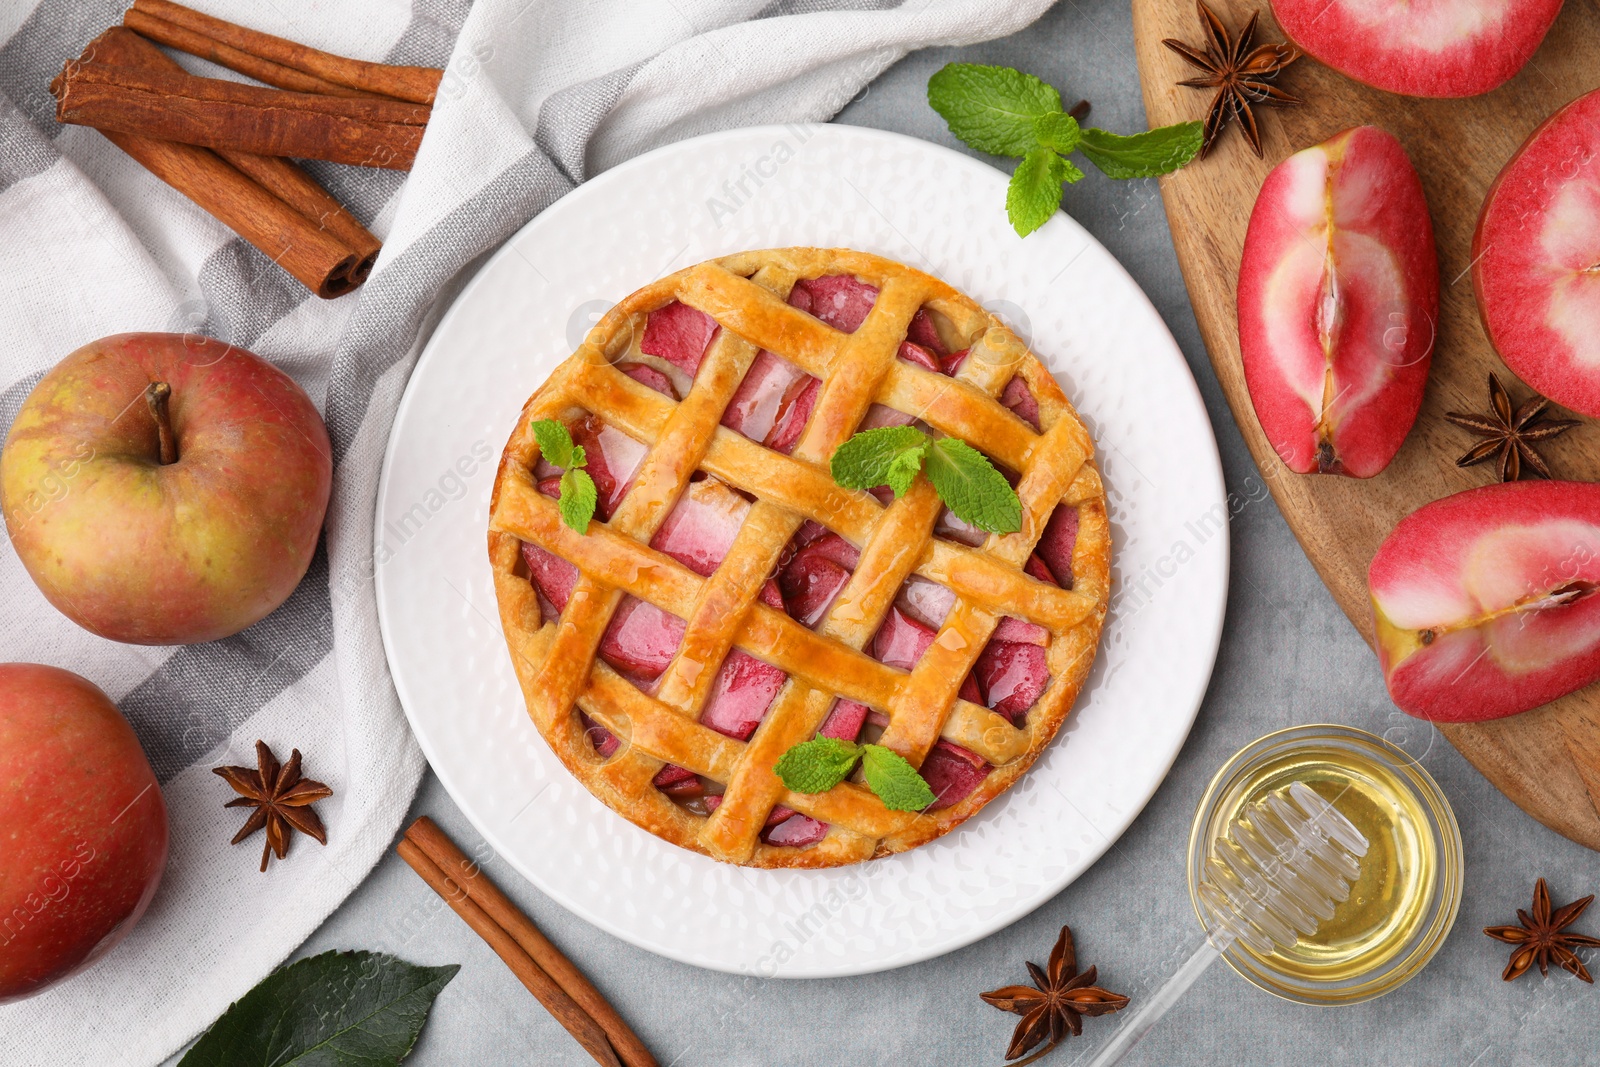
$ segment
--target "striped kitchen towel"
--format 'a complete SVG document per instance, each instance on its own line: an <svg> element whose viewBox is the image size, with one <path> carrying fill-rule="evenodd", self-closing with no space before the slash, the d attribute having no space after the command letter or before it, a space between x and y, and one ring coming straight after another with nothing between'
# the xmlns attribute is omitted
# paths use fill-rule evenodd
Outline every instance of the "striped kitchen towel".
<svg viewBox="0 0 1600 1067"><path fill-rule="evenodd" d="M372 588L373 516L379 468L405 380L438 312L481 256L586 177L654 146L718 128L827 119L907 50L1003 36L1038 18L1051 0L477 0L193 0L207 12L340 54L446 69L429 128L410 174L311 162L306 167L386 243L365 287L337 301L319 301L257 251L85 127L57 125L47 86L64 61L120 17L126 0L13 0L0 6L0 430L7 427L43 372L75 348L102 335L135 330L197 331L249 348L295 376L324 410L335 452L335 484L322 545L301 587L277 612L235 638L175 649L126 646L91 637L55 611L36 590L8 544L0 550L0 659L51 663L85 674L113 696L135 727L162 783L172 820L172 856L158 896L132 937L89 971L28 1001L0 1008L0 1065L153 1064L179 1048L295 949L365 877L392 839L424 768L388 676ZM242 816L221 806L232 793L209 769L219 764L252 764L255 739L306 753L306 773L336 790L318 809L329 828L326 848L300 838L288 860L258 874L256 845L229 847ZM235 76L183 55L192 71Z"/></svg>

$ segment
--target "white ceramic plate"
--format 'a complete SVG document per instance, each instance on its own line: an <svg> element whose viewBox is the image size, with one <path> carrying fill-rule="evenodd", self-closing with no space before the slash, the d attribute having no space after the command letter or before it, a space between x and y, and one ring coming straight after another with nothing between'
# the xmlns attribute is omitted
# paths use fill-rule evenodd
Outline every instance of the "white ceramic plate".
<svg viewBox="0 0 1600 1067"><path fill-rule="evenodd" d="M1227 508L1215 441L1196 386L1173 339L1140 289L1101 245L1064 214L1024 241L1011 232L1004 215L1005 175L935 144L863 128L828 125L754 128L669 145L596 177L533 219L485 265L440 323L410 380L393 429L377 501L377 598L390 667L412 727L445 787L493 847L546 894L599 927L641 947L692 964L730 972L797 977L839 976L889 969L952 951L1015 921L1077 878L1120 836L1158 787L1186 737L1212 671L1224 613L1228 564ZM892 257L943 278L986 304L1027 339L1060 380L1096 439L1112 509L1114 595L1095 668L1068 723L1027 776L951 835L902 855L824 872L750 870L719 864L640 831L593 798L553 757L527 717L499 629L484 542L494 465L524 401L611 303L671 270L739 250L790 245L845 246Z"/></svg>

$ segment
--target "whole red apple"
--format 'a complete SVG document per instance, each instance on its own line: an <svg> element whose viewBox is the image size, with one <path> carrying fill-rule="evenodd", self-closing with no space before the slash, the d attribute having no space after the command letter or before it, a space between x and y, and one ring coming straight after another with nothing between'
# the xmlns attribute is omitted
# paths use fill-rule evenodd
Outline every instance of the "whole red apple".
<svg viewBox="0 0 1600 1067"><path fill-rule="evenodd" d="M0 457L0 503L13 544L30 575L53 605L86 629L113 640L145 644L198 643L234 634L266 616L287 598L309 567L331 490L331 451L325 427L310 399L288 375L243 349L191 334L142 333L110 336L82 347L51 370L25 401Z"/></svg>
<svg viewBox="0 0 1600 1067"><path fill-rule="evenodd" d="M0 663L0 904L0 1002L31 996L104 955L131 930L156 892L168 853L167 813L158 783L129 724L103 692L83 678L52 666Z"/></svg>

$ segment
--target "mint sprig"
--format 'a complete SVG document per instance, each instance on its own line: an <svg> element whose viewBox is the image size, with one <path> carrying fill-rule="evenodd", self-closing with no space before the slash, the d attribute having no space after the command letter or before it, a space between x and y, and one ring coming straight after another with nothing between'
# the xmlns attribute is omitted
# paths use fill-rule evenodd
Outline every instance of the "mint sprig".
<svg viewBox="0 0 1600 1067"><path fill-rule="evenodd" d="M945 119L952 133L970 147L996 155L1023 157L1013 173L1006 198L1008 216L1018 235L1025 236L1042 226L1059 208L1063 186L1083 178L1083 171L1064 156L1076 150L1109 177L1119 179L1159 176L1181 168L1198 154L1203 142L1203 125L1199 121L1166 126L1128 137L1082 126L1062 110L1059 92L1038 78L1008 67L953 63L934 73L928 84L928 104Z"/></svg>
<svg viewBox="0 0 1600 1067"><path fill-rule="evenodd" d="M868 786L891 811L920 811L933 803L935 798L928 784L904 758L889 748L875 744L858 744L838 738L818 737L791 747L776 763L775 770L788 789L803 793L820 793L832 788L848 776L859 760Z"/></svg>
<svg viewBox="0 0 1600 1067"><path fill-rule="evenodd" d="M844 488L867 489L888 484L897 498L904 495L919 471L925 472L937 494L957 517L988 532L1003 534L1021 529L1021 504L1015 492L987 457L962 440L948 437L935 440L913 426L880 427L857 433L837 449L829 464L835 482Z"/></svg>
<svg viewBox="0 0 1600 1067"><path fill-rule="evenodd" d="M558 505L564 523L581 534L585 533L597 506L598 498L597 488L591 476L583 469L586 465L586 450L575 444L566 426L557 420L541 419L530 424L543 457L555 467L565 468L560 480Z"/></svg>

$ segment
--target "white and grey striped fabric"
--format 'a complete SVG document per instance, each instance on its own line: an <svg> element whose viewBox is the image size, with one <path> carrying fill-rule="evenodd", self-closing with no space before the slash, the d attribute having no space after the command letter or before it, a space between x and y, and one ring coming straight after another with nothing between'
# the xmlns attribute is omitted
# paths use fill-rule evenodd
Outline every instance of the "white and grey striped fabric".
<svg viewBox="0 0 1600 1067"><path fill-rule="evenodd" d="M33 586L9 546L0 549L0 659L53 663L87 675L114 697L135 726L162 783L172 819L172 857L158 897L135 933L104 962L56 989L0 1011L0 1064L151 1064L178 1048L290 953L365 876L392 839L424 768L387 676L372 591L372 522L377 476L392 417L422 339L466 267L585 177L652 147L716 128L828 118L882 70L914 47L971 42L1016 31L1037 17L1052 0L478 0L196 0L206 11L346 55L447 68L438 105L411 175L310 163L307 168L387 242L376 270L362 291L334 302L318 301L263 256L87 129L56 125L47 85L64 61L120 16L127 0L9 0L0 11L0 429L8 425L42 373L73 349L102 335L133 330L196 330L249 348L292 373L323 407L334 446L337 475L323 545L302 585L278 612L237 637L174 650L125 646L92 638L54 611ZM320 805L331 838L325 849L300 838L287 861L257 873L260 839L230 848L241 815L221 808L231 792L209 769L220 763L251 763L254 740L305 751L307 775L330 783L336 796ZM232 76L184 56L191 70Z"/></svg>

